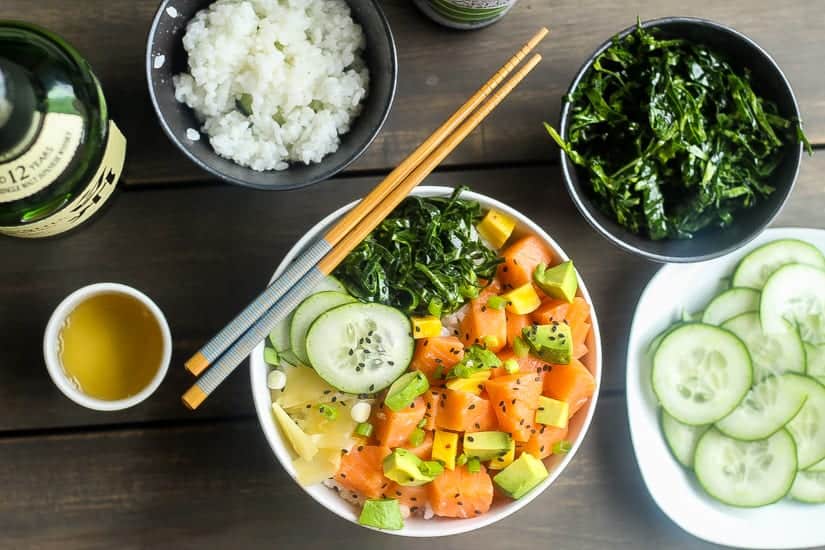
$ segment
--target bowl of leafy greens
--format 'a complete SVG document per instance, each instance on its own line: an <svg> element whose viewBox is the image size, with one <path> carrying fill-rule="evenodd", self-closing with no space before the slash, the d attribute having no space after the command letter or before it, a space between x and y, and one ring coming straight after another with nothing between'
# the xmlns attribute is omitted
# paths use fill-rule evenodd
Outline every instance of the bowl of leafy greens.
<svg viewBox="0 0 825 550"><path fill-rule="evenodd" d="M742 33L713 21L683 17L670 17L643 22L639 21L601 45L580 69L563 101L559 132L546 123L547 130L561 149L561 162L566 184L577 208L597 231L620 248L655 261L668 262L695 262L717 257L740 247L758 235L779 212L793 189L804 149L810 149L801 127L799 108L789 82L770 55Z"/></svg>

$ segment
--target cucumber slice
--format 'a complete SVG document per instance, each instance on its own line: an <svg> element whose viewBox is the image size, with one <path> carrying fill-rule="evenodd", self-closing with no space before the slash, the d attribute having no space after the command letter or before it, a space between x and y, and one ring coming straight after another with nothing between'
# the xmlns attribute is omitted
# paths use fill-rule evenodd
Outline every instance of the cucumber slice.
<svg viewBox="0 0 825 550"><path fill-rule="evenodd" d="M789 494L793 498L804 503L820 504L825 503L825 472L799 471L791 488Z"/></svg>
<svg viewBox="0 0 825 550"><path fill-rule="evenodd" d="M786 430L780 430L769 438L750 442L745 442L730 438L715 429L709 429L697 444L694 468L699 482L709 495L726 504L741 507L755 507L770 504L784 497L792 486L797 470L796 450L793 439Z"/></svg>
<svg viewBox="0 0 825 550"><path fill-rule="evenodd" d="M290 339L290 328L292 321L293 315L291 314L280 323L270 332L269 339L272 345L277 352L281 353L291 348ZM327 291L332 291L347 294L347 291L343 284L335 277L329 275L323 279L315 289L315 293Z"/></svg>
<svg viewBox="0 0 825 550"><path fill-rule="evenodd" d="M825 345L816 346L805 342L806 360L806 374L816 379L825 385Z"/></svg>
<svg viewBox="0 0 825 550"><path fill-rule="evenodd" d="M664 409L680 422L695 426L713 423L729 414L740 402L750 388L752 380L751 359L743 342L729 331L716 327L699 323L692 323L679 326L664 337L653 358L652 382L653 389Z"/></svg>
<svg viewBox="0 0 825 550"><path fill-rule="evenodd" d="M677 461L685 467L691 469L693 468L695 449L698 442L702 435L709 429L710 425L700 426L692 426L684 424L674 418L662 408L661 415L662 427L666 442Z"/></svg>
<svg viewBox="0 0 825 550"><path fill-rule="evenodd" d="M730 331L744 342L750 354L753 365L754 381L758 383L770 376L783 374L785 372L796 372L804 375L806 360L804 346L796 329L786 321L782 320L780 324L782 331L769 334L763 332L759 315L755 313L744 313L724 323L721 327Z"/></svg>
<svg viewBox="0 0 825 550"><path fill-rule="evenodd" d="M339 306L357 301L352 297L346 294L333 291L324 291L312 295L307 298L295 309L290 326L290 348L297 358L305 364L309 363L306 347L306 335L312 323L323 313Z"/></svg>
<svg viewBox="0 0 825 550"><path fill-rule="evenodd" d="M807 471L816 472L825 472L825 459L823 459L823 460L819 462L808 468L807 467Z"/></svg>
<svg viewBox="0 0 825 550"><path fill-rule="evenodd" d="M759 308L760 292L749 288L732 288L721 293L711 300L704 312L702 322L706 324L717 325L721 325L726 321L744 313L753 312L757 312Z"/></svg>
<svg viewBox="0 0 825 550"><path fill-rule="evenodd" d="M803 385L808 397L800 411L786 426L796 443L800 470L806 469L825 459L825 387L814 379L798 375L799 383Z"/></svg>
<svg viewBox="0 0 825 550"><path fill-rule="evenodd" d="M783 427L800 411L808 396L807 386L805 377L791 374L781 376L769 377L753 387L736 409L730 414L716 423L716 428L728 437L748 441L765 439Z"/></svg>
<svg viewBox="0 0 825 550"><path fill-rule="evenodd" d="M784 239L771 242L761 246L752 251L741 260L734 273L732 283L733 287L748 287L758 290L762 289L770 276L782 266L790 264L805 264L825 270L825 256L814 246L803 241L792 239Z"/></svg>
<svg viewBox="0 0 825 550"><path fill-rule="evenodd" d="M766 281L760 303L760 316L763 329L766 333L782 333L784 329L783 318L796 326L803 341L817 345L825 344L825 271L810 266L799 264L782 266Z"/></svg>
<svg viewBox="0 0 825 550"><path fill-rule="evenodd" d="M306 336L306 348L310 363L321 378L334 387L344 392L357 394L374 393L386 388L406 370L412 359L414 346L409 319L401 312L393 308L378 304L351 303L330 310L319 316L311 326Z"/></svg>

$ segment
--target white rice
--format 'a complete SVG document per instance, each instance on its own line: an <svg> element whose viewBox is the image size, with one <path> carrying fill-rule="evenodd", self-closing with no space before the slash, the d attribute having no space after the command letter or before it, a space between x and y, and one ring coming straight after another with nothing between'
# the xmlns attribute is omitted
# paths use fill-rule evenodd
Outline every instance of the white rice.
<svg viewBox="0 0 825 550"><path fill-rule="evenodd" d="M349 7L344 0L217 0L207 9L199 11L188 24L183 43L189 57L189 72L174 76L175 98L194 109L216 153L255 170L285 170L290 162L314 163L338 149L341 135L349 131L351 122L359 113L368 88L368 71L361 56L365 43L363 30L351 19ZM236 102L245 94L251 96L252 115L246 116L236 108Z"/></svg>

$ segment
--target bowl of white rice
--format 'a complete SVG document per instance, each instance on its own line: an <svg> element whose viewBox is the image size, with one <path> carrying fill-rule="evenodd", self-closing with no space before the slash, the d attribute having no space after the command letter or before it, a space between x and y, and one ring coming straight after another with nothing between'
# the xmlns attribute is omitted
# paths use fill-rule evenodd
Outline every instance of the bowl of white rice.
<svg viewBox="0 0 825 550"><path fill-rule="evenodd" d="M159 6L147 39L146 68L151 100L163 128L170 140L200 168L229 182L261 189L285 190L298 188L325 180L348 166L370 146L382 127L394 99L397 76L397 58L393 35L377 0L164 0Z"/></svg>

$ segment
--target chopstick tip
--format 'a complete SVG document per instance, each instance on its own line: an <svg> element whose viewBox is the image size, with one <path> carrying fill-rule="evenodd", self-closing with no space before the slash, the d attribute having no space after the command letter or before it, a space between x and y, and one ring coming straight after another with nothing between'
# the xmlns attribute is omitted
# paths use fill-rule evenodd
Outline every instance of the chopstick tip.
<svg viewBox="0 0 825 550"><path fill-rule="evenodd" d="M200 352L198 352L188 360L185 364L185 369L195 376L199 376L209 365L208 359Z"/></svg>
<svg viewBox="0 0 825 550"><path fill-rule="evenodd" d="M194 385L182 395L182 403L190 410L194 410L206 399L207 395L201 388L196 385Z"/></svg>

